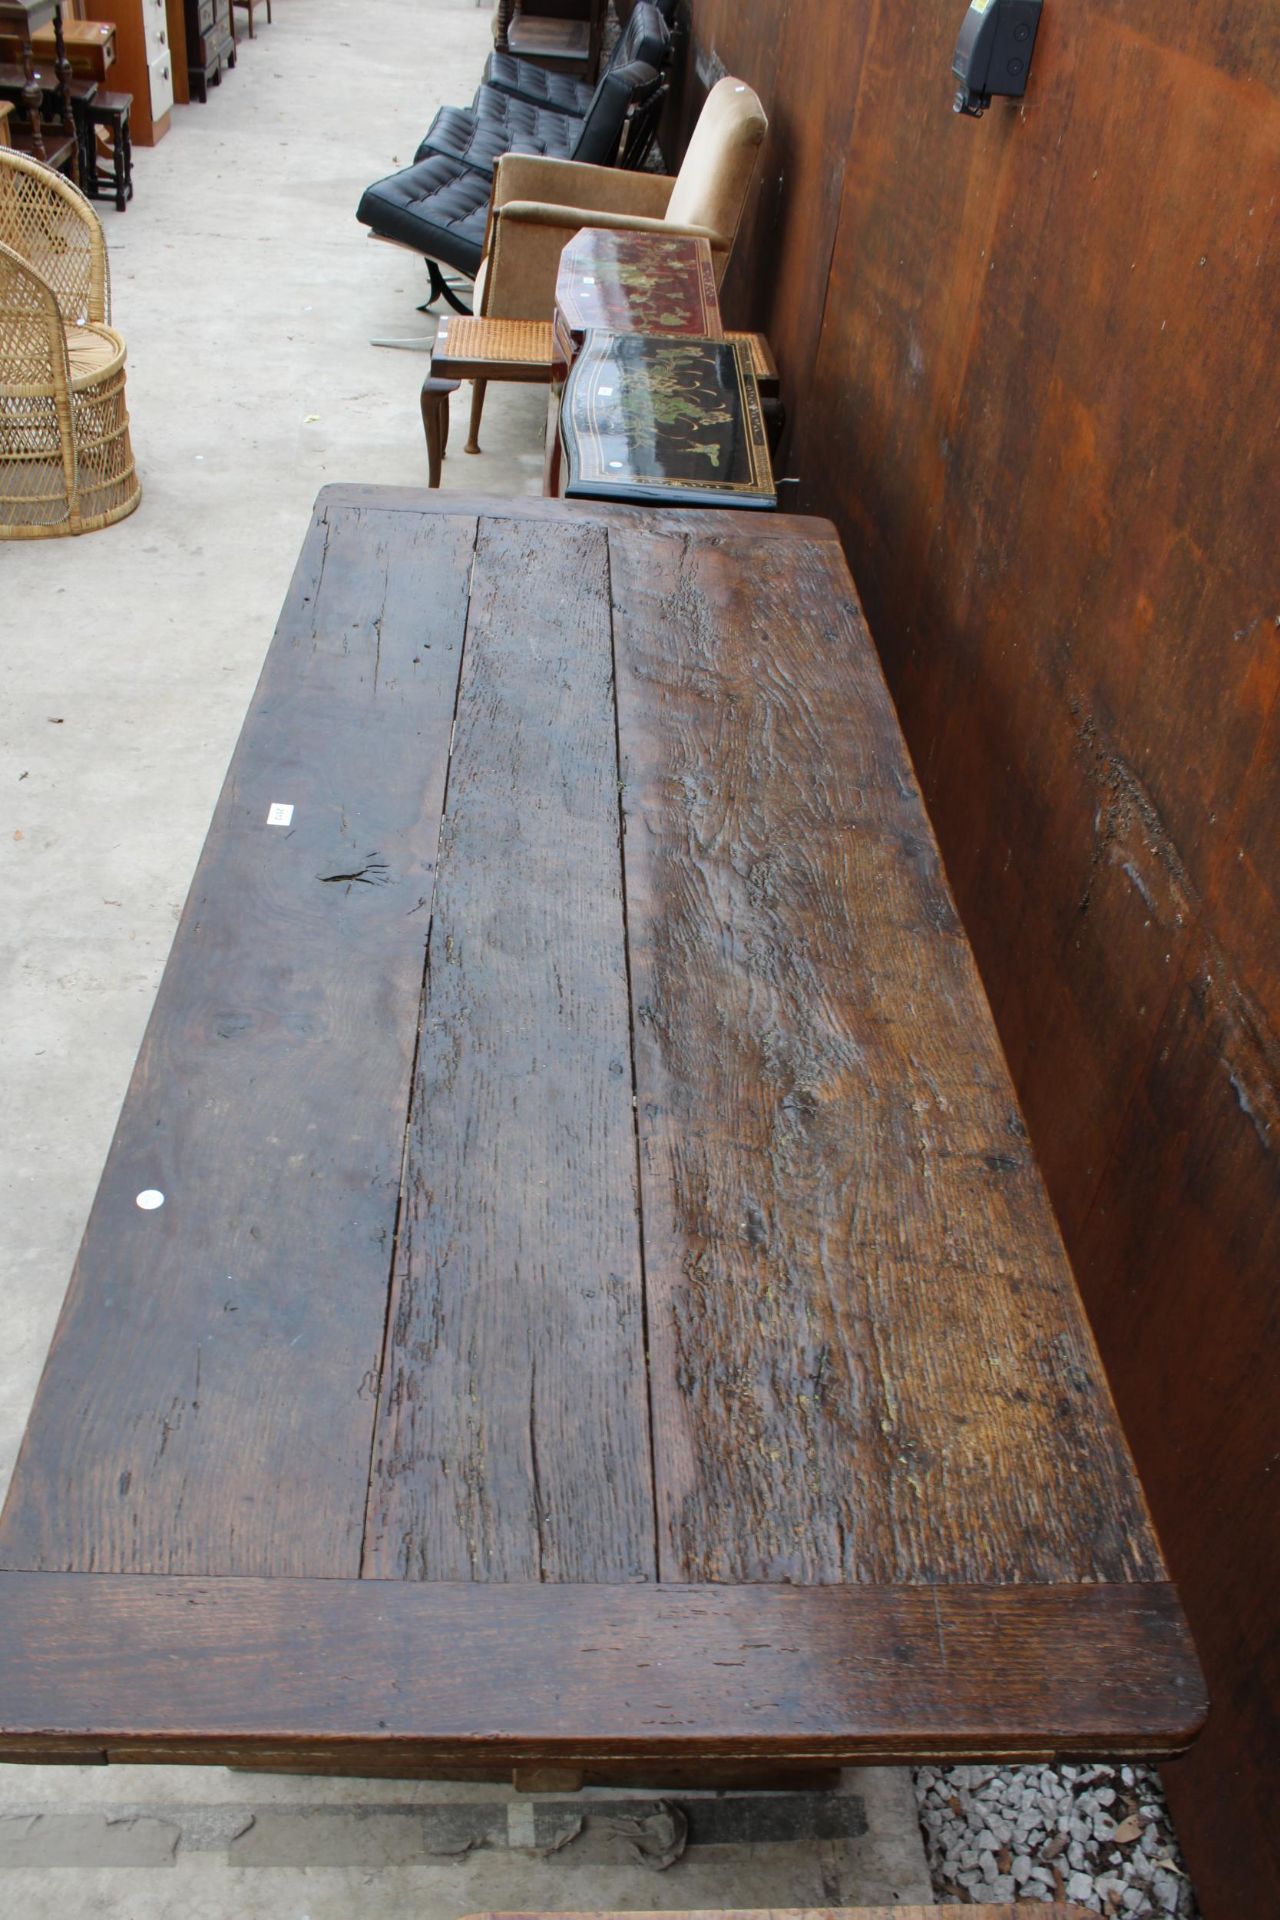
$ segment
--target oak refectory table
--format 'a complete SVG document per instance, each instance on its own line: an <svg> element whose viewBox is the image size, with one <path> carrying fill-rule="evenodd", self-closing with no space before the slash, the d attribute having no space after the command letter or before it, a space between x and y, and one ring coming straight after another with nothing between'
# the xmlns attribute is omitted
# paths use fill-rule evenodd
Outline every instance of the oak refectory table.
<svg viewBox="0 0 1280 1920"><path fill-rule="evenodd" d="M323 493L216 812L131 1083L0 1524L0 1759L179 1761L396 1773L564 1769L571 1778L746 1779L869 1759L1172 1753L1190 1740L1205 1710L1199 1670L1107 1389L876 658L833 530L821 521L332 487Z"/></svg>

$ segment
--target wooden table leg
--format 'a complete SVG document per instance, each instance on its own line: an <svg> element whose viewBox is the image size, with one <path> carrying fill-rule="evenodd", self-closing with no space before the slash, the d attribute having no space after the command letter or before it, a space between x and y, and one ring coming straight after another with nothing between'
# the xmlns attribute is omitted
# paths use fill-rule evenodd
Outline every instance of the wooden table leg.
<svg viewBox="0 0 1280 1920"><path fill-rule="evenodd" d="M469 454L479 454L481 450L478 441L478 434L487 385L485 379L475 379L473 386L468 437L463 450Z"/></svg>
<svg viewBox="0 0 1280 1920"><path fill-rule="evenodd" d="M460 381L440 379L429 374L424 380L421 391L421 410L428 455L429 488L439 488L442 464L447 443L449 398L460 386Z"/></svg>

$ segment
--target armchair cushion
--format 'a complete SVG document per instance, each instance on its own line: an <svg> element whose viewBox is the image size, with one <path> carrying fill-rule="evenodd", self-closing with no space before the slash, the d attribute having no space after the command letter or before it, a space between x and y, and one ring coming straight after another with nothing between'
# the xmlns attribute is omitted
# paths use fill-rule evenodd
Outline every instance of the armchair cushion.
<svg viewBox="0 0 1280 1920"><path fill-rule="evenodd" d="M490 176L498 159L513 148L539 155L549 153L567 159L579 134L581 123L558 114L543 113L524 102L510 103L522 110L514 122L484 117L464 109L441 107L415 153L415 163L432 154L443 155Z"/></svg>
<svg viewBox="0 0 1280 1920"><path fill-rule="evenodd" d="M594 224L594 214L605 212L661 219L666 213L675 182L672 176L623 171L552 158L512 153L501 158L495 171L494 204L497 209L512 201L540 202L593 215L591 222L579 217L575 225Z"/></svg>
<svg viewBox="0 0 1280 1920"><path fill-rule="evenodd" d="M608 72L594 91L587 114L581 121L493 93L482 85L472 109L440 108L416 152L415 162L435 152L489 174L500 155L518 146L524 151L608 165L615 159L630 106L651 90L658 78L652 69L637 63Z"/></svg>
<svg viewBox="0 0 1280 1920"><path fill-rule="evenodd" d="M768 123L756 94L742 82L726 76L711 90L699 116L668 204L667 217L677 225L705 226L718 234L725 258L735 236L751 178Z"/></svg>
<svg viewBox="0 0 1280 1920"><path fill-rule="evenodd" d="M483 85L533 105L581 117L585 112L593 90L590 84L574 76L534 66L528 59L495 50L488 59L482 77Z"/></svg>

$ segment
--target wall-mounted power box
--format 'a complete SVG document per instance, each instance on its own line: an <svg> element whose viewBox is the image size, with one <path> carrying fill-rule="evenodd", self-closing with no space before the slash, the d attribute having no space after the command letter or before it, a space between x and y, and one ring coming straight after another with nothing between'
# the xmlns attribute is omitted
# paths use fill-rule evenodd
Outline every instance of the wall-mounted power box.
<svg viewBox="0 0 1280 1920"><path fill-rule="evenodd" d="M994 96L1019 97L1024 94L1042 8L1042 0L973 0L963 20L951 70L958 83L954 103L955 111L979 118Z"/></svg>

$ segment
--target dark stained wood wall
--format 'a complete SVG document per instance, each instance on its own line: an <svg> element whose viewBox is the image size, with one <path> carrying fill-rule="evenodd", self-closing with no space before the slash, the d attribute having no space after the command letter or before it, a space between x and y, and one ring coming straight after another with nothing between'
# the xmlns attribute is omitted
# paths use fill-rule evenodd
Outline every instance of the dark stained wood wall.
<svg viewBox="0 0 1280 1920"><path fill-rule="evenodd" d="M1208 1734L1166 1777L1208 1920L1234 1920L1280 1902L1280 1828L1272 1798L1280 1745L1280 1421L1280 987L1280 511L1277 218L1280 201L1280 9L1250 0L1047 0L1026 104L997 104L980 123L952 115L949 67L963 0L696 0L675 127L688 129L706 85L726 68L756 86L771 116L770 138L725 295L730 319L771 333L792 418L779 473L799 477L784 504L835 518L868 610L1052 1192L1216 1698Z"/></svg>

